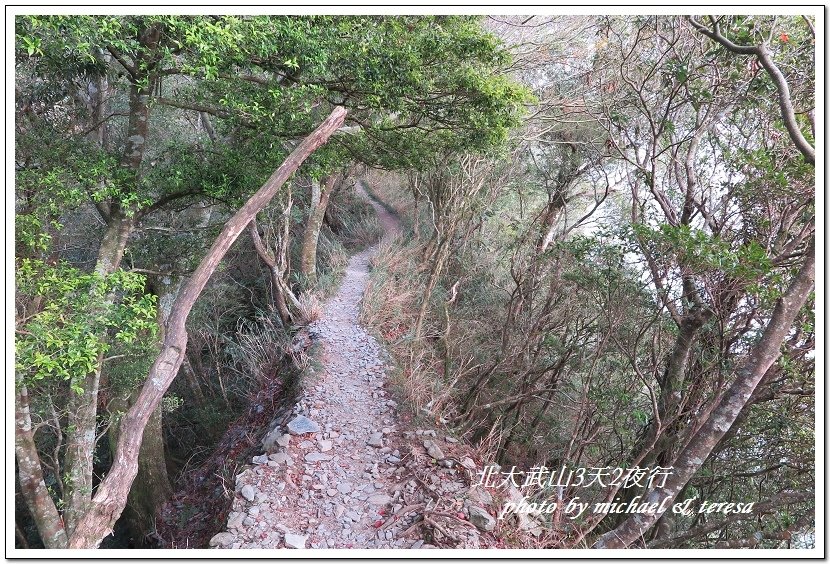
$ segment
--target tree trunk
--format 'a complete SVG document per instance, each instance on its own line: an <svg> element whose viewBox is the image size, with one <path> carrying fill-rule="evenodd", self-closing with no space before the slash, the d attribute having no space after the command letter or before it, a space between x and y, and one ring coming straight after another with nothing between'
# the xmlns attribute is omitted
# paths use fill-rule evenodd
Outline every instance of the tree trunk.
<svg viewBox="0 0 830 564"><path fill-rule="evenodd" d="M171 486L167 472L166 457L163 438L162 415L160 404L149 418L139 452L138 465L138 472L129 493L125 515L127 530L140 545L144 536L154 525L156 509L171 496ZM165 277L153 284L155 292L158 297L158 323L162 332L168 321L172 306L184 282L183 278L171 279ZM138 394L138 389L113 399L112 410L116 413L124 413L133 405ZM121 429L119 422L114 422L109 429L110 447L114 452Z"/></svg>
<svg viewBox="0 0 830 564"><path fill-rule="evenodd" d="M97 433L97 415L98 391L101 375L103 357L99 357L97 367L90 373L71 382L72 389L83 389L82 393L71 392L68 404L68 425L67 442L64 466L66 491L64 517L67 536L71 537L77 523L88 510L92 496L93 459ZM118 201L113 201L108 204L95 204L107 221L107 226L98 254L94 271L102 277L111 274L119 268L129 238L135 227L134 219L123 211ZM119 164L131 172L137 185L141 163L145 154L146 140L149 128L149 96L152 86L152 79L143 88L134 82L130 90L129 117L126 145ZM148 30L142 35L141 42L151 50L158 43L158 30Z"/></svg>
<svg viewBox="0 0 830 564"><path fill-rule="evenodd" d="M71 382L73 388L84 390L79 394L72 390L69 405L69 427L65 465L67 493L64 516L68 535L71 536L77 522L87 510L92 494L93 456L96 442L98 391L101 376L102 358L99 359L96 369L84 377ZM143 88L133 83L130 90L130 106L127 143L120 164L131 172L137 184L139 176L139 170L144 156L149 126L149 86ZM111 274L119 268L129 238L134 228L134 220L123 212L118 201L113 201L107 208L107 227L99 250L94 272L102 277Z"/></svg>
<svg viewBox="0 0 830 564"><path fill-rule="evenodd" d="M673 462L674 472L667 480L663 488L650 491L644 499L649 503L660 503L667 498L674 500L707 459L738 418L742 409L750 399L755 389L770 367L780 357L780 349L799 311L803 307L814 288L815 264L814 237L807 247L807 255L804 264L786 292L778 301L761 339L751 351L743 365L737 370L735 380L701 427ZM593 548L625 548L639 540L661 518L662 512L638 514L628 518L617 528L601 536L594 544Z"/></svg>
<svg viewBox="0 0 830 564"><path fill-rule="evenodd" d="M169 499L172 490L167 471L163 433L161 404L150 415L139 450L138 463L138 472L130 490L124 514L124 520L128 531L139 546L143 546L143 539L148 531L152 531L155 521L156 509ZM128 399L118 398L118 411L126 411L134 404L137 393ZM121 428L119 424L113 424L109 431L111 445L114 451Z"/></svg>
<svg viewBox="0 0 830 564"><path fill-rule="evenodd" d="M16 383L15 398L15 453L18 464L19 483L24 500L32 515L45 548L67 548L67 535L61 518L45 483L32 428L27 389L18 375Z"/></svg>
<svg viewBox="0 0 830 564"><path fill-rule="evenodd" d="M122 419L120 434L112 467L97 489L89 510L78 524L69 541L70 548L95 548L107 536L126 505L129 490L138 470L138 454L145 427L176 375L184 357L187 340L185 323L194 304L221 260L244 229L274 196L282 185L312 152L324 144L344 121L347 110L336 106L329 117L311 134L302 141L268 180L225 225L211 248L173 305L162 347L135 402Z"/></svg>
<svg viewBox="0 0 830 564"><path fill-rule="evenodd" d="M71 536L77 522L87 510L92 497L93 479L93 462L97 433L98 394L102 368L102 357L99 357L96 368L84 377L73 378L68 405L68 425L66 451L64 464L66 489L64 517L67 533ZM111 208L110 220L99 251L94 273L103 277L111 274L118 269L124 254L127 242L134 226L133 220L121 216L115 203ZM82 389L82 393L76 393L75 389ZM112 297L107 297L105 301L111 301Z"/></svg>
<svg viewBox="0 0 830 564"><path fill-rule="evenodd" d="M413 214L413 237L417 242L420 238L420 227L419 204L421 193L419 184L420 182L420 178L417 174L410 176L410 185L412 190L414 203Z"/></svg>
<svg viewBox="0 0 830 564"><path fill-rule="evenodd" d="M316 264L317 260L317 250L319 235L336 177L332 174L321 182L311 181L311 195L309 217L304 232L301 251L301 260L300 271L312 286L316 284L317 280Z"/></svg>
<svg viewBox="0 0 830 564"><path fill-rule="evenodd" d="M287 253L288 219L286 217L285 227L278 250L279 258L269 251L259 234L257 220L253 219L249 225L249 232L256 251L258 255L268 268L272 284L274 301L282 322L286 325L293 323L293 316L288 307L286 300L290 301L295 311L299 311L300 305L297 299L284 279L285 263L285 257Z"/></svg>

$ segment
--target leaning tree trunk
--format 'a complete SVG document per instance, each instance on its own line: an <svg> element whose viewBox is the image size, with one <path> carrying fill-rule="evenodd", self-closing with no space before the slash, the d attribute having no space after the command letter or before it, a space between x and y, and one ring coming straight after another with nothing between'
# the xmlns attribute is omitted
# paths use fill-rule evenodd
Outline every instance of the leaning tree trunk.
<svg viewBox="0 0 830 564"><path fill-rule="evenodd" d="M814 288L815 264L814 238L807 247L807 256L804 264L784 295L778 301L761 339L750 352L746 360L736 373L735 380L701 427L676 458L673 463L674 471L661 489L651 490L644 499L649 503L661 503L667 498L674 500L707 459L733 425L767 371L780 356L780 349L799 311L803 307ZM645 534L662 516L661 512L637 514L628 518L617 528L601 536L592 547L596 548L625 548L643 538Z"/></svg>
<svg viewBox="0 0 830 564"><path fill-rule="evenodd" d="M80 521L69 541L70 548L95 548L107 536L126 505L129 490L138 470L138 455L145 427L176 375L184 357L187 343L186 320L194 304L221 260L244 229L276 194L279 189L311 153L325 143L344 121L347 110L336 106L329 117L313 132L301 142L268 180L225 225L212 246L174 303L160 353L154 363L135 403L123 417L120 434L112 467L97 489L89 510Z"/></svg>

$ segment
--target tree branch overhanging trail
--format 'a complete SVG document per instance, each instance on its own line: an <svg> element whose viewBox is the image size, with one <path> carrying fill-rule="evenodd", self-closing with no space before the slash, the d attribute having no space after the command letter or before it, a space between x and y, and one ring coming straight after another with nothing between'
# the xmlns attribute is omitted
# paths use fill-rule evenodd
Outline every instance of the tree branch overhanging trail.
<svg viewBox="0 0 830 564"><path fill-rule="evenodd" d="M708 27L699 22L694 16L690 16L689 20L692 26L699 32L722 46L731 52L740 55L753 55L757 57L760 64L767 72L774 83L776 88L782 119L790 137L807 162L815 165L815 148L804 136L798 124L788 84L785 76L776 63L769 45L765 42L755 46L739 45L731 41L723 35L717 21L710 17L712 21L712 28Z"/></svg>
<svg viewBox="0 0 830 564"><path fill-rule="evenodd" d="M347 111L338 105L316 130L302 141L268 180L227 223L173 305L162 348L135 403L124 416L121 433L115 452L113 466L96 491L89 511L82 517L69 541L69 548L93 548L98 546L103 538L110 533L115 522L125 507L130 486L137 472L137 459L144 429L150 416L175 377L184 357L187 340L185 322L196 300L227 251L260 210L274 197L279 189L300 166L310 154L327 142L331 135L342 125Z"/></svg>

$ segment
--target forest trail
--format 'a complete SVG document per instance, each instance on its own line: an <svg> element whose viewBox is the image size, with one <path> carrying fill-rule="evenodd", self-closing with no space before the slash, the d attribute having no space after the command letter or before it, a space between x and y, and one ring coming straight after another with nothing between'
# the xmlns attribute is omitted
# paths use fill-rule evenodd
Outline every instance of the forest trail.
<svg viewBox="0 0 830 564"><path fill-rule="evenodd" d="M399 537L407 520L395 519L385 527L377 526L406 506L405 470L398 444L400 440L394 409L396 405L384 389L386 372L380 345L358 323L360 303L367 284L369 260L378 248L374 246L351 256L339 291L324 305L322 318L310 326L311 335L322 345L321 368L309 377L285 429L278 427L264 441L266 453L252 459L255 466L238 476L236 497L226 532L215 535L210 546L237 548L409 548L418 541ZM388 238L400 230L399 220L370 198ZM358 191L369 198L362 186L358 183Z"/></svg>

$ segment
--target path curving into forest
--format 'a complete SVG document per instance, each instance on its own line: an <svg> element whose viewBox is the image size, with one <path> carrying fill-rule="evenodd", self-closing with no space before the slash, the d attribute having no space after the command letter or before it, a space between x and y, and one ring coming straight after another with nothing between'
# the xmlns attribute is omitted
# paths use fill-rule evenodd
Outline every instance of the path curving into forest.
<svg viewBox="0 0 830 564"><path fill-rule="evenodd" d="M324 305L322 318L311 325L310 333L322 346L321 365L308 380L286 428L278 428L265 440L266 452L254 458L254 466L237 477L237 491L226 532L215 535L210 546L231 548L409 548L420 541L400 537L409 526L407 518L388 519L406 508L406 470L398 447L400 436L395 413L396 402L389 398L385 389L386 369L381 347L358 322L360 303L367 284L369 260L378 248L373 246L351 257L340 290ZM392 236L400 229L399 220L371 198L387 237ZM369 197L361 185L357 186L363 197Z"/></svg>

